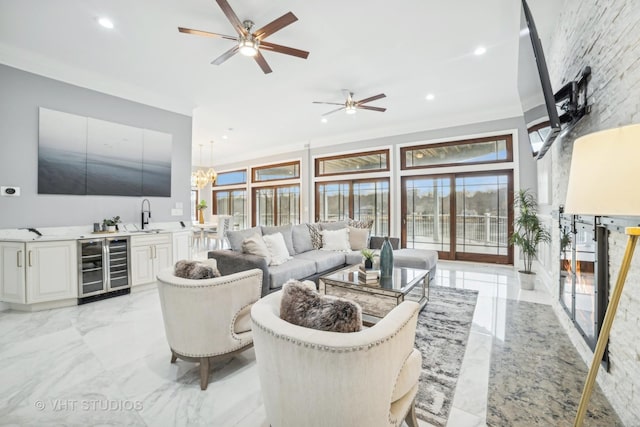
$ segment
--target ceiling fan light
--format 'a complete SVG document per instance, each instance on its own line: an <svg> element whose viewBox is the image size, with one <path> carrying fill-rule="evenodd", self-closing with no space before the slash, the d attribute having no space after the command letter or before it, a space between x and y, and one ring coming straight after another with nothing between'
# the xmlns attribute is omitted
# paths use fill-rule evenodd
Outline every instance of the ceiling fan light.
<svg viewBox="0 0 640 427"><path fill-rule="evenodd" d="M255 40L244 39L239 42L239 51L242 55L251 57L256 55L258 51L258 44Z"/></svg>
<svg viewBox="0 0 640 427"><path fill-rule="evenodd" d="M355 106L350 105L346 107L346 114L347 114L351 115L356 113L357 111Z"/></svg>

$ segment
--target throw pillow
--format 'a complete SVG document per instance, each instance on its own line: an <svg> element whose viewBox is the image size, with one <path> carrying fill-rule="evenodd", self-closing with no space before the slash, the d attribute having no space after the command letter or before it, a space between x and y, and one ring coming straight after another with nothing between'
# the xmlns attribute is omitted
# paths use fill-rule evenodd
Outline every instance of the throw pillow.
<svg viewBox="0 0 640 427"><path fill-rule="evenodd" d="M373 225L374 220L373 219L369 220L356 220L349 218L347 221L348 226L351 227L365 229L371 229Z"/></svg>
<svg viewBox="0 0 640 427"><path fill-rule="evenodd" d="M244 240L242 244L242 252L248 254L260 256L266 258L267 265L270 263L271 259L270 253L264 241L263 237L255 233L254 235Z"/></svg>
<svg viewBox="0 0 640 427"><path fill-rule="evenodd" d="M349 227L349 241L351 250L360 250L368 248L369 234L370 230L367 228L359 228Z"/></svg>
<svg viewBox="0 0 640 427"><path fill-rule="evenodd" d="M268 249L271 260L269 264L274 266L282 264L293 258L289 254L287 247L285 243L283 235L279 233L263 236L263 239Z"/></svg>
<svg viewBox="0 0 640 427"><path fill-rule="evenodd" d="M217 268L211 266L204 262L181 260L174 265L174 274L176 277L199 280L220 277L221 275Z"/></svg>
<svg viewBox="0 0 640 427"><path fill-rule="evenodd" d="M320 224L315 223L313 224L307 224L309 231L311 239L313 249L320 249L322 246L322 231L320 225Z"/></svg>
<svg viewBox="0 0 640 427"><path fill-rule="evenodd" d="M262 226L262 235L266 235L278 233L278 232L282 234L286 245L290 255L295 255L294 246L292 236L292 225L290 224L280 226Z"/></svg>
<svg viewBox="0 0 640 427"><path fill-rule="evenodd" d="M242 244L245 239L250 237L255 234L262 235L262 231L260 227L254 227L249 229L239 230L229 230L226 232L226 236L229 242L231 249L236 252L242 252Z"/></svg>
<svg viewBox="0 0 640 427"><path fill-rule="evenodd" d="M350 251L351 249L349 239L349 230L346 228L338 230L322 230L322 246L321 250L334 251Z"/></svg>
<svg viewBox="0 0 640 427"><path fill-rule="evenodd" d="M332 296L321 295L315 290L296 280L291 280L283 285L280 312L281 319L293 324L300 326L324 331L337 332L357 332L362 330L362 311L360 306L355 302L345 299Z"/></svg>

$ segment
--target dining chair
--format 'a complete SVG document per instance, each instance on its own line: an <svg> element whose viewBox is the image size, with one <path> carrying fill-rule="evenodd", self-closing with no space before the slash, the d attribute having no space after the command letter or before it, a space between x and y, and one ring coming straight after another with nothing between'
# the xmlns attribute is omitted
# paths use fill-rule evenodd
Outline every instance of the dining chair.
<svg viewBox="0 0 640 427"><path fill-rule="evenodd" d="M206 232L207 243L207 247L211 247L211 242L214 241L215 245L214 249L223 249L225 244L226 237L226 233L230 228L231 222L233 217L230 215L217 215L217 226L216 230L211 230Z"/></svg>

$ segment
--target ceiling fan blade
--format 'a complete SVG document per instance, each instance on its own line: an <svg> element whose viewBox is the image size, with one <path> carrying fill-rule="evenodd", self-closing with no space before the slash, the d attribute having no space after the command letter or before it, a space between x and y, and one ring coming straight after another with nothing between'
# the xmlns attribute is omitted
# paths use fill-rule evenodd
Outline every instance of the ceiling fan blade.
<svg viewBox="0 0 640 427"><path fill-rule="evenodd" d="M226 0L216 0L217 3L222 10L225 15L239 34L244 36L248 35L246 30L237 16L229 4Z"/></svg>
<svg viewBox="0 0 640 427"><path fill-rule="evenodd" d="M297 49L276 44L267 42L261 41L259 47L263 49L271 51L290 55L302 58L307 59L309 52Z"/></svg>
<svg viewBox="0 0 640 427"><path fill-rule="evenodd" d="M383 98L387 97L386 96L386 95L382 93L377 95L369 97L359 101L356 101L357 106L358 105L366 103L377 100Z"/></svg>
<svg viewBox="0 0 640 427"><path fill-rule="evenodd" d="M322 104L335 105L339 105L344 106L344 103L326 102L314 101L311 103L318 104Z"/></svg>
<svg viewBox="0 0 640 427"><path fill-rule="evenodd" d="M324 114L322 114L323 117L334 113L342 110L346 108L346 107L343 106L343 107L333 110Z"/></svg>
<svg viewBox="0 0 640 427"><path fill-rule="evenodd" d="M386 110L386 108L377 107L358 105L356 105L356 108L361 109L376 111L381 112L385 112Z"/></svg>
<svg viewBox="0 0 640 427"><path fill-rule="evenodd" d="M236 45L211 62L212 65L220 65L234 55L239 51L239 47L240 46Z"/></svg>
<svg viewBox="0 0 640 427"><path fill-rule="evenodd" d="M254 32L254 36L259 39L264 38L297 21L299 19L291 12L289 12L284 15L278 18Z"/></svg>
<svg viewBox="0 0 640 427"><path fill-rule="evenodd" d="M258 51L254 58L264 73L267 74L272 72L272 70L266 61L263 55Z"/></svg>
<svg viewBox="0 0 640 427"><path fill-rule="evenodd" d="M182 27L178 27L179 32L189 34L208 37L219 38L236 41L239 39L235 36L231 36L215 33L199 30L186 28Z"/></svg>

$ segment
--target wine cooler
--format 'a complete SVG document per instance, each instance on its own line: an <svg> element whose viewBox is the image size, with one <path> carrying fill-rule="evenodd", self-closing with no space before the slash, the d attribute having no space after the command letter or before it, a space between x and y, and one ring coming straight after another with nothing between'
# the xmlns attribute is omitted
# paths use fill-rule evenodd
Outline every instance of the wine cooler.
<svg viewBox="0 0 640 427"><path fill-rule="evenodd" d="M88 296L92 300L101 295L107 296L111 293L128 293L131 285L130 270L130 250L128 237L116 237L112 238L101 238L78 240L79 264L78 268L79 280L79 302L89 302Z"/></svg>

